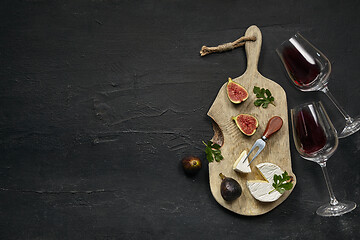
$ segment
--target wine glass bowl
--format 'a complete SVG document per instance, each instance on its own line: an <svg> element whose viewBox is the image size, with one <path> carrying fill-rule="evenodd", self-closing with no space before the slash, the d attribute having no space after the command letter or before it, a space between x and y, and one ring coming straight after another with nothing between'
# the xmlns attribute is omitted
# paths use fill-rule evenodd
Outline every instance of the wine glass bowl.
<svg viewBox="0 0 360 240"><path fill-rule="evenodd" d="M303 158L312 161L319 162L326 161L334 153L338 146L338 140L336 131L324 110L324 109L321 103L305 103L292 110L293 133L295 145L298 151Z"/></svg>
<svg viewBox="0 0 360 240"><path fill-rule="evenodd" d="M326 166L327 165L327 161L335 152L338 146L338 141L337 132L329 118L321 102L314 103L306 103L291 109L291 118L294 142L297 150L302 158L318 163L321 167L323 172L330 197L330 203L324 205L318 208L317 214L321 216L338 216L349 212L355 209L356 205L354 202L346 201L339 202L336 198L332 189Z"/></svg>
<svg viewBox="0 0 360 240"><path fill-rule="evenodd" d="M331 64L325 55L304 38L300 33L297 33L289 39L283 42L276 50L283 63L290 78L292 83L301 91L316 91L321 89L327 84L331 70Z"/></svg>
<svg viewBox="0 0 360 240"><path fill-rule="evenodd" d="M283 42L276 50L276 51L282 62L286 70L291 81L297 89L305 92L312 91L321 91L326 94L343 116L345 120L345 125L338 135L338 138L344 138L360 130L360 117L354 118L347 114L330 92L330 91L327 85L331 71L331 64L326 56L299 33L297 33L289 39Z"/></svg>

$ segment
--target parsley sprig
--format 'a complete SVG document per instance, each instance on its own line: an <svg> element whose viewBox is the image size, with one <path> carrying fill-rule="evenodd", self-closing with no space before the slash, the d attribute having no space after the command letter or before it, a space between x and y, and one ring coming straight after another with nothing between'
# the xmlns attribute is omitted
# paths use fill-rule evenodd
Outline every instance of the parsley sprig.
<svg viewBox="0 0 360 240"><path fill-rule="evenodd" d="M271 93L269 89L259 88L261 87L254 86L253 91L254 94L256 94L257 100L255 100L254 105L258 107L261 106L264 108L267 108L268 104L276 105L272 102L274 102L274 98Z"/></svg>
<svg viewBox="0 0 360 240"><path fill-rule="evenodd" d="M212 142L213 141L208 141L206 144L203 140L203 142L206 147L205 149L206 157L209 162L213 162L215 158L216 163L217 162L219 162L223 159L223 155L222 157L220 149L221 146L217 144Z"/></svg>
<svg viewBox="0 0 360 240"><path fill-rule="evenodd" d="M282 194L287 190L291 190L293 186L292 180L293 182L293 177L288 175L289 174L285 171L282 175L277 175L275 174L273 178L274 181L273 185L274 189L273 190L269 192L269 194L276 190L281 194Z"/></svg>

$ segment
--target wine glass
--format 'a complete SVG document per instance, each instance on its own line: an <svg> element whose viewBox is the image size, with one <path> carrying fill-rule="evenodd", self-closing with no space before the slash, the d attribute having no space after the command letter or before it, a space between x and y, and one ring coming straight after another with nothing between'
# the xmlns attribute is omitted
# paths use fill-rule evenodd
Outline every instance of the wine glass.
<svg viewBox="0 0 360 240"><path fill-rule="evenodd" d="M326 166L327 161L334 153L338 146L338 140L337 133L326 112L321 102L315 103L306 103L292 109L291 110L291 115L293 134L295 145L302 158L318 163L322 169L330 196L330 203L323 205L317 209L316 213L321 216L338 216L349 212L355 209L356 205L354 202L346 201L339 202L335 197L329 178Z"/></svg>
<svg viewBox="0 0 360 240"><path fill-rule="evenodd" d="M360 117L354 118L350 117L340 105L330 92L327 86L331 69L331 64L324 54L322 53L316 48L299 33L296 34L281 44L276 50L276 51L285 67L287 72L295 87L302 91L321 91L326 94L343 116L345 119L345 126L339 135L338 133L338 138L344 138L356 132L360 129Z"/></svg>

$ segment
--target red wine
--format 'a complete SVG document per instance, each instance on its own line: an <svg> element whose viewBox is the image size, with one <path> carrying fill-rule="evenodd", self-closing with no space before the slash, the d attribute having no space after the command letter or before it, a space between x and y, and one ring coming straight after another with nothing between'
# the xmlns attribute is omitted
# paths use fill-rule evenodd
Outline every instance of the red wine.
<svg viewBox="0 0 360 240"><path fill-rule="evenodd" d="M326 136L324 130L314 118L310 111L308 109L304 109L297 113L296 120L296 124L295 128L297 133L297 136L300 146L299 146L302 151L308 154L313 153L321 149L325 146L326 142Z"/></svg>
<svg viewBox="0 0 360 240"><path fill-rule="evenodd" d="M285 47L282 52L283 60L284 58L285 65L292 79L295 83L297 85L301 86L306 85L312 82L320 73L320 66L314 61L314 63L309 62L299 51L299 50L294 47Z"/></svg>

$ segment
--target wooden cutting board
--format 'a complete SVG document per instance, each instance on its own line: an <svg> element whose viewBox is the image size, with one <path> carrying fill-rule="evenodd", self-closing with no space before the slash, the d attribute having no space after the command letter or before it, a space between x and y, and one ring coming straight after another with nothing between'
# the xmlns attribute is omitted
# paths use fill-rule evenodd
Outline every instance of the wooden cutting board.
<svg viewBox="0 0 360 240"><path fill-rule="evenodd" d="M262 35L260 29L256 26L251 26L246 31L245 36L256 36L256 41L252 42L248 41L245 45L245 49L247 57L247 68L245 72L242 76L232 79L246 88L249 93L248 99L244 102L236 105L229 101L226 91L226 79L210 109L207 114L214 120L214 136L212 140L221 144L221 151L224 158L221 162L213 162L209 164L209 174L210 186L212 194L218 203L224 207L238 214L251 216L264 214L275 208L285 200L292 192L287 190L277 201L269 203L264 203L259 201L252 197L246 185L247 180L261 179L257 172L255 165L264 162L274 163L294 177L294 188L296 183L296 177L292 170L289 140L288 116L286 94L283 88L278 84L273 81L262 76L258 71L258 63L262 41ZM254 161L251 165L252 172L247 174L237 173L232 168L233 164L243 150L249 151L255 141L261 137L270 118L277 115L283 119L283 127L269 139L264 149ZM220 194L220 189L221 179L218 174L222 172L226 177L232 177L240 183L243 191L241 197L230 203L225 201ZM232 118L241 113L251 114L259 120L259 126L255 134L250 137L246 136L240 132ZM252 90L254 86L270 90L275 99L275 106L270 104L266 109L254 106L254 102L256 97Z"/></svg>

